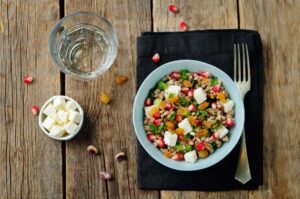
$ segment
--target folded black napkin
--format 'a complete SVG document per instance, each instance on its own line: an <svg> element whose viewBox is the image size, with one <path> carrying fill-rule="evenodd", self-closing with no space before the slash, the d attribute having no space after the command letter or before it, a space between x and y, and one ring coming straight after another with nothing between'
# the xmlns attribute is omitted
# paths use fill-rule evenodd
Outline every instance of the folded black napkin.
<svg viewBox="0 0 300 199"><path fill-rule="evenodd" d="M233 43L248 43L251 66L251 91L246 95L245 102L245 107L246 115L245 122L246 140L252 178L247 184L243 185L234 179L240 146L239 143L228 156L214 166L203 170L188 172L174 170L166 167L157 162L149 156L138 142L138 159L137 157L138 173L137 178L138 184L138 188L147 189L188 190L217 191L237 189L255 189L263 183L263 111L263 71L262 46L260 36L257 32L248 30L205 30L205 31L150 33L144 33L137 39L137 89L150 72L163 64L174 60L187 59L199 60L216 66L225 72L231 77L233 77ZM160 59L157 64L153 63L151 59L154 53L159 53Z"/></svg>

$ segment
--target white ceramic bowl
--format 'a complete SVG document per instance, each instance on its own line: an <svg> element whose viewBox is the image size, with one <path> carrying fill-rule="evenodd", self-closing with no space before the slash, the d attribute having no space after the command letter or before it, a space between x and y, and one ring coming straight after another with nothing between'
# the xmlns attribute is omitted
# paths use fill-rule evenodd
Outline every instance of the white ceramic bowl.
<svg viewBox="0 0 300 199"><path fill-rule="evenodd" d="M229 154L238 142L241 136L244 124L245 117L243 100L237 87L230 77L226 73L211 65L203 62L192 60L180 60L167 63L161 66L148 75L140 87L135 98L133 109L133 122L136 135L140 143L150 156L163 165L176 170L189 171L204 169L216 164ZM144 128L144 101L147 97L149 90L153 88L162 77L174 71L179 71L185 69L195 72L207 71L220 79L228 92L230 97L235 102L235 121L236 125L230 129L230 138L229 142L225 143L213 153L204 159L199 159L194 163L190 163L182 161L175 161L164 156L161 151L154 147L151 142L147 138Z"/></svg>
<svg viewBox="0 0 300 199"><path fill-rule="evenodd" d="M44 133L48 136L54 139L63 141L65 140L69 140L76 136L80 131L83 125L84 119L84 113L82 107L73 99L67 96L60 95L56 95L47 100L41 108L39 114L39 126ZM56 97L61 97L68 101L70 101L74 102L77 107L79 111L82 116L82 118L79 124L78 125L79 127L75 133L65 136L61 137L57 137L51 136L48 132L43 126L42 124L44 120L43 119L43 112L44 110L50 102L52 102Z"/></svg>

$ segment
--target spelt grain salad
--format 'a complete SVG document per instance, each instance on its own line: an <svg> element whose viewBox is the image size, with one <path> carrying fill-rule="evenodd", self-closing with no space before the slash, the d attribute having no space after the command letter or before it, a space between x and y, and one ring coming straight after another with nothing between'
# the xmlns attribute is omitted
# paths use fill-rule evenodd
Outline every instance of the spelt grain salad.
<svg viewBox="0 0 300 199"><path fill-rule="evenodd" d="M230 135L229 131L231 127L235 125L234 118L234 103L230 98L226 90L219 79L208 72L204 71L197 73L186 70L182 70L165 76L158 82L154 88L150 90L148 96L145 101L144 110L144 129L150 142L162 152L164 156L179 161L184 161L193 163L200 159L206 158L230 139Z"/></svg>

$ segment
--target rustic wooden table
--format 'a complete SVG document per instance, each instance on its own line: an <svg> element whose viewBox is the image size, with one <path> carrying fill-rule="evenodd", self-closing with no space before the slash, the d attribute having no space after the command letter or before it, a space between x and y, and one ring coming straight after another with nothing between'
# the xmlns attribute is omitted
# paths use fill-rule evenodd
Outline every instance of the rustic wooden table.
<svg viewBox="0 0 300 199"><path fill-rule="evenodd" d="M26 1L18 0L4 1L0 2L0 139L0 198L163 198L177 199L192 198L300 198L300 160L299 111L300 44L300 1L296 0L279 1L243 0L123 0L30 0ZM136 58L136 38L144 31L177 31L181 20L186 21L190 30L198 29L231 28L242 28L259 30L263 41L265 73L266 82L264 92L264 185L253 191L206 192L190 191L144 191L136 188L136 143L131 120L131 109L135 94ZM62 76L51 60L47 45L49 33L55 22L64 16L80 10L91 11L107 17L117 29L120 47L117 58L111 69L97 80L89 82L81 82ZM42 105L45 100L56 94L65 94L78 100L85 110L87 120L81 134L69 142L59 142L46 137L38 128L37 117L33 116L30 109L33 104ZM98 96L101 91L107 92L114 99L110 105L106 106L98 104ZM113 78L119 74L127 75L130 79L125 85L116 87ZM114 179L108 182L101 180L98 172L105 169L113 173ZM129 160L115 164L114 156L118 151L126 151ZM86 147L91 144L97 146L101 152L99 156L87 156ZM21 78L27 74L34 77L34 83L28 86L24 85ZM180 13L175 15L167 10L170 3L176 4L180 9Z"/></svg>

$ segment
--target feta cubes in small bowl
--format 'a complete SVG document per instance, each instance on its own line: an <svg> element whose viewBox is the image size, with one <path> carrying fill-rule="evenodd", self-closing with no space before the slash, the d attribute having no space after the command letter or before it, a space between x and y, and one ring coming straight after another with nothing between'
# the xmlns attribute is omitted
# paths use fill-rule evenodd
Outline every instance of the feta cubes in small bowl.
<svg viewBox="0 0 300 199"><path fill-rule="evenodd" d="M82 107L73 99L66 96L58 95L52 97L48 100L45 103L42 107L39 114L39 125L43 132L48 136L54 139L59 140L69 140L76 136L80 130L83 124L84 119L84 115Z"/></svg>

